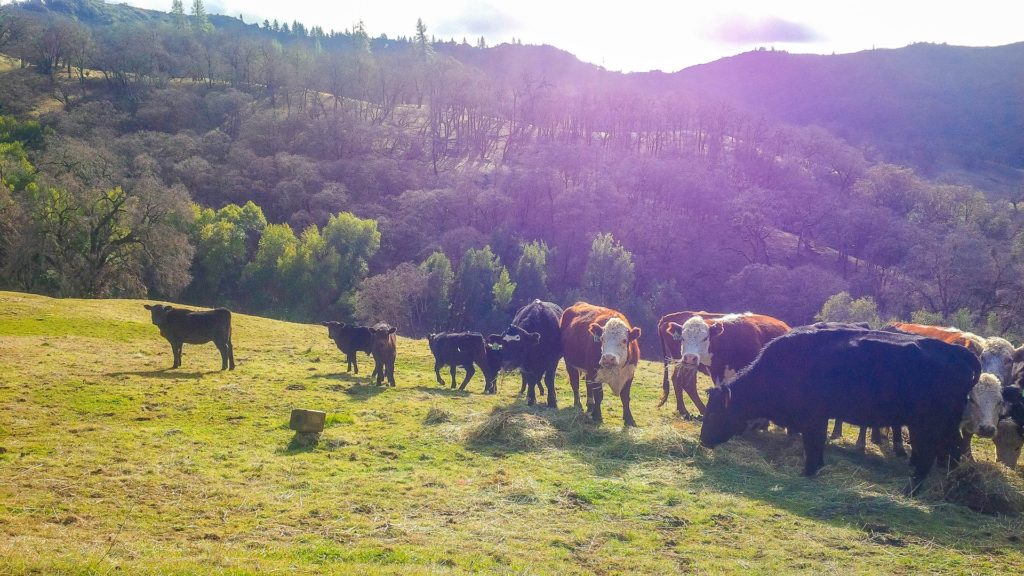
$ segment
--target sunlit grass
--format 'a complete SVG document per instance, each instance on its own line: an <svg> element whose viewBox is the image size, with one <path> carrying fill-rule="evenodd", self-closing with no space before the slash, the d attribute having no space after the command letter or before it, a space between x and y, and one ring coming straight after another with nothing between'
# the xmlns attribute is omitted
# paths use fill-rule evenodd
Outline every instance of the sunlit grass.
<svg viewBox="0 0 1024 576"><path fill-rule="evenodd" d="M0 292L0 573L243 573L284 572L440 574L476 572L546 574L720 572L1011 573L1024 564L1022 520L981 515L957 505L901 496L907 473L905 462L883 457L874 446L865 457L852 453L854 431L826 453L827 465L817 479L801 478L801 445L780 433L755 434L708 452L696 443L699 426L654 407L660 394L660 365L644 362L638 371L632 406L640 429L623 431L618 400L608 399L604 426L595 429L575 412L563 373L557 382L561 410L523 407L517 376L504 377L497 396L484 396L479 376L462 393L436 385L426 343L400 338L396 389L368 385L368 374L346 375L342 357L321 327L234 315L235 372L219 372L219 355L213 346L186 346L182 369L170 371L170 351L138 301L60 300ZM295 406L327 411L327 427L315 448L292 447L287 417ZM992 460L991 443L975 443L977 458Z"/></svg>

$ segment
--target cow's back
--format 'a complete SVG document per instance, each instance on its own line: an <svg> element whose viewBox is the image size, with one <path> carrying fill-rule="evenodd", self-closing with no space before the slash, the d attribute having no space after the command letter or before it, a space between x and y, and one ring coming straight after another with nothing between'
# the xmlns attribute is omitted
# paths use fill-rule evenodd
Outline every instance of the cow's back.
<svg viewBox="0 0 1024 576"><path fill-rule="evenodd" d="M231 312L225 308L219 308L203 311L193 311L184 309L174 308L168 312L165 323L161 328L161 334L168 338L191 344L200 344L223 339L230 339L231 325Z"/></svg>
<svg viewBox="0 0 1024 576"><path fill-rule="evenodd" d="M965 348L926 337L889 332L839 329L809 330L799 329L777 338L767 345L754 363L741 374L749 373L757 380L767 383L765 398L772 419L783 425L794 425L811 416L834 418L860 425L887 426L925 420L933 415L961 413L966 402L967 394L980 373L980 365L976 357Z"/></svg>
<svg viewBox="0 0 1024 576"><path fill-rule="evenodd" d="M790 331L790 327L784 322L773 317L756 314L747 313L738 315L728 315L705 321L709 326L716 325L721 326L721 332L710 337L709 350L712 364L711 371L716 382L720 382L727 370L738 371L753 362L764 346L776 338Z"/></svg>
<svg viewBox="0 0 1024 576"><path fill-rule="evenodd" d="M528 332L537 333L541 335L541 344L532 349L532 353L525 358L523 364L527 370L543 369L553 362L557 362L562 356L562 340L560 322L564 311L554 303L544 302L538 300L521 308L513 319L512 324Z"/></svg>

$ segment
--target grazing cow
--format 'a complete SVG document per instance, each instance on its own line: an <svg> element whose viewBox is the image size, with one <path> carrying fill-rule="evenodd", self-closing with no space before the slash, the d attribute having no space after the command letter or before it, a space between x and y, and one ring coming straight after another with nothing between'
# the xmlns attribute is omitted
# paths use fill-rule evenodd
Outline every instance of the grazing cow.
<svg viewBox="0 0 1024 576"><path fill-rule="evenodd" d="M201 344L213 341L220 352L222 360L222 370L235 368L231 338L231 312L224 307L205 311L193 311L165 305L153 305L145 304L144 308L151 311L151 322L160 329L160 334L171 344L173 357L172 369L180 367L183 343Z"/></svg>
<svg viewBox="0 0 1024 576"><path fill-rule="evenodd" d="M718 386L730 380L736 372L753 361L763 346L776 337L789 331L790 327L785 323L773 317L750 313L740 314L715 314L687 312L679 312L662 317L658 325L658 332L662 346L664 362L663 383L663 395L658 406L664 405L668 398L669 390L668 368L669 362L678 361L672 375L672 382L675 394L677 412L687 420L691 417L684 404L682 393L685 390L702 415L706 407L697 393L697 372L699 368L710 376L714 385Z"/></svg>
<svg viewBox="0 0 1024 576"><path fill-rule="evenodd" d="M523 388L527 390L527 405L533 405L537 402L535 390L539 387L542 394L544 387L540 385L542 377L547 390L547 406L553 408L557 408L554 380L558 364L562 357L561 331L559 323L564 310L554 303L536 300L518 310L507 330L502 334L493 334L488 337L488 345L493 349L500 350L501 367L506 370L519 369L521 375Z"/></svg>
<svg viewBox="0 0 1024 576"><path fill-rule="evenodd" d="M375 378L378 386L382 385L386 377L391 388L395 386L394 368L396 357L396 328L381 322L370 328L371 340L371 353L375 362L375 367L370 380Z"/></svg>
<svg viewBox="0 0 1024 576"><path fill-rule="evenodd" d="M861 329L800 327L770 342L753 363L741 371L731 383L712 389L700 436L701 444L712 448L743 431L751 418L766 418L802 433L805 455L804 475L814 476L824 463L823 455L829 417L864 426L908 425L913 443L911 493L915 492L939 455L947 454L954 463L959 460L961 445L959 425L969 392L981 374L978 358L964 347L914 335Z"/></svg>
<svg viewBox="0 0 1024 576"><path fill-rule="evenodd" d="M974 434L995 440L999 420L1005 405L1002 392L1004 386L1009 384L1012 370L1014 347L1006 340L999 337L990 337L984 340L984 349L980 356L980 360L983 374L979 381L971 391L961 426L961 430L964 437L964 456L972 460L971 441Z"/></svg>
<svg viewBox="0 0 1024 576"><path fill-rule="evenodd" d="M369 328L365 326L349 325L343 322L331 321L323 321L322 325L328 328L329 336L335 343L339 350L346 355L347 363L346 372L354 370L355 375L359 373L357 358L357 352L365 352L368 356L371 351L371 340Z"/></svg>
<svg viewBox="0 0 1024 576"><path fill-rule="evenodd" d="M458 365L465 369L466 375L459 388L463 391L475 373L474 363L480 367L485 377L484 393L495 393L497 374L500 365L495 362L495 351L489 349L481 333L475 332L435 333L428 335L428 343L435 360L434 369L437 382L442 386L446 383L441 379L440 370L445 365L450 366L451 388L456 389L456 370Z"/></svg>
<svg viewBox="0 0 1024 576"><path fill-rule="evenodd" d="M966 332L953 328L947 328L911 323L894 322L885 326L881 330L912 334L934 338L944 342L965 347L977 355L982 356L986 350L987 340L970 332ZM1012 352L1012 346L1002 338L992 338L993 350L988 358L982 360L983 372L993 371L999 366L997 374L1000 378L1008 369L1001 368L1002 358L1007 352L1005 346ZM903 457L907 455L903 443L902 427L896 427L891 430L893 452L896 456ZM861 428L855 446L860 452L866 449L866 428ZM842 422L837 419L830 439L838 439L842 434ZM881 430L873 427L871 441L877 445L881 444ZM991 396L991 390L985 388L978 393ZM993 401L998 403L998 394ZM986 369L986 364L991 369Z"/></svg>
<svg viewBox="0 0 1024 576"><path fill-rule="evenodd" d="M1002 393L1005 404L1005 414L998 424L995 439L997 460L1012 469L1016 467L1024 440L1024 399L1020 388L1016 386L1003 387Z"/></svg>
<svg viewBox="0 0 1024 576"><path fill-rule="evenodd" d="M579 392L579 376L582 371L585 377L588 412L593 421L598 423L602 422L601 405L604 395L602 384L607 384L622 400L624 426L636 426L630 408L630 392L634 374L639 360L639 349L638 340L641 334L640 327L631 327L625 316L618 311L582 302L578 302L563 312L560 321L561 340L566 369L574 395L574 406L581 407Z"/></svg>

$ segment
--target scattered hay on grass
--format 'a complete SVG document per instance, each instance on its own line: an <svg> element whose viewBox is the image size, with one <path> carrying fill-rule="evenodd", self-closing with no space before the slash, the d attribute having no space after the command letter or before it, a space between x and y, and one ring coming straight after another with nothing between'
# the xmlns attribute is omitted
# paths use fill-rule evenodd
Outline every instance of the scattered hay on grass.
<svg viewBox="0 0 1024 576"><path fill-rule="evenodd" d="M547 420L539 416L524 411L519 406L505 409L497 408L480 424L469 429L466 434L466 440L471 444L479 446L489 446L511 450L533 450L558 444L559 437L558 430Z"/></svg>
<svg viewBox="0 0 1024 576"><path fill-rule="evenodd" d="M428 425L433 425L450 422L452 419L452 413L446 409L435 407L431 407L424 419L424 423Z"/></svg>
<svg viewBox="0 0 1024 576"><path fill-rule="evenodd" d="M927 487L923 494L925 498L941 500L966 506L975 511L990 515L1019 515L1024 512L1024 479L997 463L984 462L963 463L938 481Z"/></svg>

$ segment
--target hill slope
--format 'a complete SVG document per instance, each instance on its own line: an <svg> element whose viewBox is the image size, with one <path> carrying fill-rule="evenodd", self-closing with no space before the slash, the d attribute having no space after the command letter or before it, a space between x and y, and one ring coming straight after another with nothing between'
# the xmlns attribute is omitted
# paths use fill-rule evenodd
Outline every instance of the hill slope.
<svg viewBox="0 0 1024 576"><path fill-rule="evenodd" d="M463 393L434 384L426 343L399 339L398 388L385 390L343 373L342 359L322 328L235 315L235 344L238 370L215 372L219 360L213 345L186 347L183 369L168 372L170 353L138 301L62 300L0 292L0 567L2 573L104 573L117 568L133 573L251 573L277 570L337 573L665 573L681 571L864 572L1007 572L1023 563L1021 521L981 516L962 507L900 497L906 464L832 448L819 479L800 478L800 446L773 432L736 440L713 452L696 447L697 426L655 409L661 367L645 362L639 370L633 406L641 429L623 432L617 402L611 399L603 428L582 424L570 407L558 411L521 409L517 379L506 377L497 396L482 396L478 379ZM328 410L330 426L315 449L289 448L288 411L298 406ZM561 405L572 406L566 384L559 378ZM991 447L979 444L975 454L991 460Z"/></svg>

